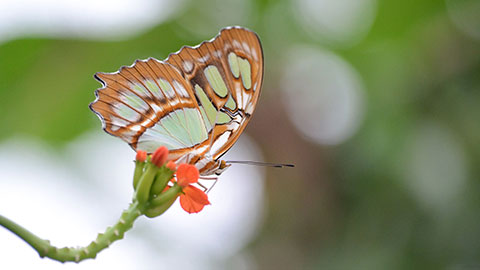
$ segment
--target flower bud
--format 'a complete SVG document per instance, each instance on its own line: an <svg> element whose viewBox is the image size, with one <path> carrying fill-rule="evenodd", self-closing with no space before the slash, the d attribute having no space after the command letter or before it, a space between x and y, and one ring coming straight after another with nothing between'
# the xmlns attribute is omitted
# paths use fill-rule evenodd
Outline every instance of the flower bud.
<svg viewBox="0 0 480 270"><path fill-rule="evenodd" d="M162 146L158 148L157 149L152 155L151 162L157 166L158 167L162 167L165 163L167 159L169 150L164 146Z"/></svg>
<svg viewBox="0 0 480 270"><path fill-rule="evenodd" d="M147 153L145 151L141 150L137 150L136 159L136 161L142 162L146 162L145 161L147 157Z"/></svg>

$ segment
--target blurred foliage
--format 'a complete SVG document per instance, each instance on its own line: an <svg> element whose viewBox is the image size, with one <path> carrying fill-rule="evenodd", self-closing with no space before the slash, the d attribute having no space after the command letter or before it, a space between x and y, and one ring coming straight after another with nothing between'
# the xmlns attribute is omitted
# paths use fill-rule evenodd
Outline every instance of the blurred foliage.
<svg viewBox="0 0 480 270"><path fill-rule="evenodd" d="M260 144L267 160L293 162L298 165L295 170L268 171L268 213L262 231L248 248L261 269L480 269L480 165L480 41L466 35L452 24L444 2L435 0L407 1L388 0L376 2L376 14L371 28L363 39L353 44L336 44L310 35L296 19L292 1L247 1L243 4L230 0L226 1L187 1L180 13L167 21L139 35L123 41L92 41L72 39L54 39L24 38L0 44L0 138L4 139L21 134L38 137L59 146L88 130L100 128L100 122L87 106L94 98L93 91L101 85L92 76L96 71L111 72L138 59L153 57L162 59L185 44L194 45L214 35L221 27L237 24L254 29L262 39L266 57L265 86L255 116L247 130ZM304 139L286 119L286 112L278 98L286 51L297 43L332 50L353 66L360 75L365 86L366 112L363 121L354 137L339 146L322 146ZM464 183L455 196L446 199L446 207L425 203L422 196L441 191L442 182L432 184L418 194L414 183L408 183L412 168L408 163L416 157L414 143L431 126L463 151L466 179L446 179ZM440 162L433 165L448 169L450 165ZM439 143L437 152L442 153L443 145Z"/></svg>

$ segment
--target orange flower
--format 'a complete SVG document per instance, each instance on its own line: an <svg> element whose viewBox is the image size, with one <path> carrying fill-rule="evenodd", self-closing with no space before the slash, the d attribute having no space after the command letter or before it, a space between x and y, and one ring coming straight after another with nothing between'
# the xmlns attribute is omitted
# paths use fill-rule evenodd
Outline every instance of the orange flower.
<svg viewBox="0 0 480 270"><path fill-rule="evenodd" d="M199 172L197 168L193 165L189 164L180 164L176 172L177 183L182 187L185 187L189 185L197 182L199 178Z"/></svg>
<svg viewBox="0 0 480 270"><path fill-rule="evenodd" d="M201 190L191 185L198 182L199 176L199 172L197 168L193 165L189 164L180 164L176 172L176 178L178 186L182 187L182 192L180 195L180 202L181 206L186 212L191 213L197 213L201 211L204 207L206 205L210 204L207 194Z"/></svg>
<svg viewBox="0 0 480 270"><path fill-rule="evenodd" d="M152 155L151 162L157 166L158 167L162 167L165 163L167 159L169 151L168 150L165 146L158 147Z"/></svg>
<svg viewBox="0 0 480 270"><path fill-rule="evenodd" d="M136 156L136 160L140 162L145 162L146 158L147 158L147 154L146 152L142 150L138 150Z"/></svg>
<svg viewBox="0 0 480 270"><path fill-rule="evenodd" d="M201 211L204 207L205 205L209 205L210 203L207 194L206 194L201 190L191 185L189 185L183 188L183 194L180 195L180 202L181 206L186 212L191 213L197 213Z"/></svg>

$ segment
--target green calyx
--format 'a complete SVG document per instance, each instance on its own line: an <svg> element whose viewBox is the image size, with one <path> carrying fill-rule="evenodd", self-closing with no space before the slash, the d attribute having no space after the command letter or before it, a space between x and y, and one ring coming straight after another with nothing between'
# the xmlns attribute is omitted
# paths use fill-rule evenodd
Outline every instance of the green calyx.
<svg viewBox="0 0 480 270"><path fill-rule="evenodd" d="M150 202L149 206L144 212L146 216L152 218L160 215L164 213L175 201L182 191L182 189L179 185L175 184L175 185L171 187L166 191L153 198Z"/></svg>
<svg viewBox="0 0 480 270"><path fill-rule="evenodd" d="M150 191L153 183L156 176L157 172L159 172L159 168L155 166L155 165L151 163L147 163L146 168L144 172L138 181L138 182L135 194L135 198L141 205L145 204L148 200L150 196Z"/></svg>
<svg viewBox="0 0 480 270"><path fill-rule="evenodd" d="M165 191L164 191L175 172L165 166L165 165L159 168L155 165L147 161L145 168L142 168L142 173L140 176L134 175L134 187L136 187L135 199L142 205L144 205L144 209L143 214L151 218L161 215L174 203L182 190L181 187L176 184ZM135 182L138 176L138 183Z"/></svg>
<svg viewBox="0 0 480 270"><path fill-rule="evenodd" d="M174 175L174 171L166 167L165 165L160 168L153 164L149 162L143 163L136 161L136 165L134 175L133 184L135 191L135 199L141 204L146 204L152 198L159 196L163 192L167 185Z"/></svg>
<svg viewBox="0 0 480 270"><path fill-rule="evenodd" d="M175 184L175 185L169 188L169 189L155 197L150 201L150 206L153 207L157 207L162 205L166 203L172 199L177 197L182 191L182 189L179 185Z"/></svg>
<svg viewBox="0 0 480 270"><path fill-rule="evenodd" d="M156 176L150 192L154 196L159 194L164 190L168 183L172 178L175 172L171 170L165 166L162 166L159 170Z"/></svg>
<svg viewBox="0 0 480 270"><path fill-rule="evenodd" d="M144 168L146 163L136 160L135 163L134 176L133 181L133 185L135 191L140 179L141 175L142 176Z"/></svg>

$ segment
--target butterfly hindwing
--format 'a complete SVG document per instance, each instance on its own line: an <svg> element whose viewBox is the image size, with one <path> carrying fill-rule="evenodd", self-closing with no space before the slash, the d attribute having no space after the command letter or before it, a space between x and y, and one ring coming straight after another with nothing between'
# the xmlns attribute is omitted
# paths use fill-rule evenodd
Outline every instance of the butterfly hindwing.
<svg viewBox="0 0 480 270"><path fill-rule="evenodd" d="M121 138L127 142L135 149L141 149L151 153L162 144L172 150L183 149L207 139L207 131L202 123L203 120L199 114L197 101L192 98L193 93L189 86L176 68L152 58L144 61L136 61L131 67L124 67L115 73L97 73L96 78L101 81L104 87L96 91L97 100L91 104L91 108L102 118L105 131Z"/></svg>
<svg viewBox="0 0 480 270"><path fill-rule="evenodd" d="M136 150L140 149L150 153L160 146L166 146L174 158L189 153L200 155L208 154L216 159L226 152L238 138L251 117L260 93L263 75L263 55L259 40L255 33L243 28L233 27L223 29L217 37L194 47L183 47L179 52L172 54L164 61L159 61L153 58L141 61L137 60L132 66L123 67L116 73L98 73L94 76L104 85L96 93L97 99L89 106L101 119L105 131L126 141Z"/></svg>

